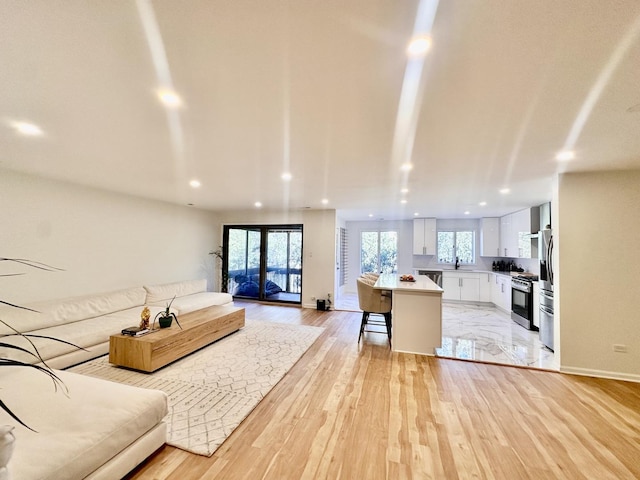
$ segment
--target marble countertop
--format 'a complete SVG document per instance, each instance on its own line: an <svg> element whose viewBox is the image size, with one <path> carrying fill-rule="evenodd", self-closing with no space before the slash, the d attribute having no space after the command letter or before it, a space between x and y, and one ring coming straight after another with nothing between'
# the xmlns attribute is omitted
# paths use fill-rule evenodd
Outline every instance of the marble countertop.
<svg viewBox="0 0 640 480"><path fill-rule="evenodd" d="M381 274L373 287L377 289L421 292L436 293L442 293L443 289L433 282L429 277L422 275L414 275L416 282L406 282L400 281L400 275L396 274Z"/></svg>

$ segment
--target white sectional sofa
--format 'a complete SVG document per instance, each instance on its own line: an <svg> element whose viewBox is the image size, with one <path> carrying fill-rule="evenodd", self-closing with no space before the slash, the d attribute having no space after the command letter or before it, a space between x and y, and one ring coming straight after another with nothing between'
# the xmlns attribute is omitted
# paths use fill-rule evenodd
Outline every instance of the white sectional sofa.
<svg viewBox="0 0 640 480"><path fill-rule="evenodd" d="M1 398L24 422L37 432L31 431L19 425L14 429L15 449L8 465L11 480L76 480L80 479L109 480L120 479L166 442L166 424L162 421L168 412L166 394L160 391L138 388L63 371L56 371L69 392L55 391L50 379L46 375L29 368L7 367L0 372ZM7 415L3 413L2 423L10 423Z"/></svg>
<svg viewBox="0 0 640 480"><path fill-rule="evenodd" d="M119 479L166 442L166 427L162 420L167 413L167 398L164 392L136 388L54 369L68 388L68 394L56 390L48 376L27 367L5 367L0 369L0 399L13 410L15 414L38 432L33 432L20 425L5 412L0 409L0 424L15 425L16 448L9 464L9 471L13 479ZM79 346L83 351L71 345L40 338L31 339L45 362L52 368L62 369L108 353L110 335L121 332L122 328L139 324L141 312L145 305L151 310L152 318L174 298L171 310L178 315L213 305L233 305L231 294L206 292L206 279L159 285L141 286L117 291L25 305L35 312L0 305L0 319L22 333L47 336L67 341ZM29 363L39 363L37 358L9 348L2 348L0 356ZM33 350L25 338L17 336L3 336L0 341ZM14 333L8 326L0 324L0 336Z"/></svg>
<svg viewBox="0 0 640 480"><path fill-rule="evenodd" d="M110 335L118 333L124 328L140 324L140 313L145 305L149 307L152 319L174 298L171 310L178 315L213 305L233 305L233 297L228 293L206 292L206 279L165 284L134 287L117 291L24 305L34 311L11 308L6 306L0 307L0 318L14 328L23 333L53 337L70 342L84 349L80 350L70 345L43 339L32 339L42 358L51 368L65 368L108 353ZM30 348L26 339L19 337L4 337L3 342ZM12 358L29 363L36 363L37 359L27 354L12 352ZM0 323L0 335L6 335L13 332L7 327Z"/></svg>

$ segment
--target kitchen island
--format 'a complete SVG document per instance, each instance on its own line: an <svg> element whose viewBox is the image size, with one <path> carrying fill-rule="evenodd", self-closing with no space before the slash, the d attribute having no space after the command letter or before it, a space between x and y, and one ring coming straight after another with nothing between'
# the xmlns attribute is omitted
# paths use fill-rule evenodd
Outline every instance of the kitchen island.
<svg viewBox="0 0 640 480"><path fill-rule="evenodd" d="M442 333L442 296L443 290L427 276L419 275L414 276L416 282L408 282L400 281L400 275L394 274L381 274L374 286L375 289L392 291L392 351L427 355L435 355L435 348L441 347Z"/></svg>

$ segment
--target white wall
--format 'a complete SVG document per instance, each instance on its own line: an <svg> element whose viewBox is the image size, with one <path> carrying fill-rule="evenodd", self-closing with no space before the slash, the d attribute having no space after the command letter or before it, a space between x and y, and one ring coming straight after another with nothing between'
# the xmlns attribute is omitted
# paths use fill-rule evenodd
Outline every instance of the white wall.
<svg viewBox="0 0 640 480"><path fill-rule="evenodd" d="M266 212L253 210L247 211L226 212L220 215L222 225L255 224L303 224L303 251L302 303L304 307L315 308L316 304L310 297L326 298L329 292L334 300L336 294L335 279L335 246L336 214L335 210L308 210L297 212ZM222 244L222 229L221 227L216 245Z"/></svg>
<svg viewBox="0 0 640 480"><path fill-rule="evenodd" d="M51 299L119 289L137 285L169 282L190 279L207 278L211 290L213 275L213 257L207 253L218 246L219 223L215 215L210 212L127 196L11 172L0 169L0 256L32 259L62 268L63 272L51 273L11 266L6 262L0 262L0 273L23 272L27 274L17 277L0 277L0 289L3 300L22 302Z"/></svg>
<svg viewBox="0 0 640 480"><path fill-rule="evenodd" d="M640 272L640 171L620 172L565 174L560 176L558 190L558 222L554 222L558 266L556 270L556 310L560 316L559 321L561 348L561 371L640 380L640 317L638 305L640 290L638 280ZM613 344L627 345L628 353L614 353Z"/></svg>

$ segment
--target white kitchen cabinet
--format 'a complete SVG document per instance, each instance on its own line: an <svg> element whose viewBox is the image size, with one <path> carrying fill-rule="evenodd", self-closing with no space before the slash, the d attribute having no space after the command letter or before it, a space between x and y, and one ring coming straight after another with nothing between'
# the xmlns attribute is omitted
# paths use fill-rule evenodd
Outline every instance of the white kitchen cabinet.
<svg viewBox="0 0 640 480"><path fill-rule="evenodd" d="M517 257L518 244L517 239L517 235L514 234L514 219L513 214L509 214L500 218L500 257L506 257L513 258Z"/></svg>
<svg viewBox="0 0 640 480"><path fill-rule="evenodd" d="M488 218L482 218L480 222L481 238L481 256L488 256L493 257L500 256L500 218L496 217L492 217Z"/></svg>
<svg viewBox="0 0 640 480"><path fill-rule="evenodd" d="M479 283L479 301L481 302L492 303L492 290L491 292L493 278L494 274L487 272L478 273Z"/></svg>
<svg viewBox="0 0 640 480"><path fill-rule="evenodd" d="M531 226L530 209L527 209L516 212L512 215L513 223L512 221L513 229L512 234L515 235L518 245L516 250L518 258L531 258L531 241L530 237L524 237L531 234Z"/></svg>
<svg viewBox="0 0 640 480"><path fill-rule="evenodd" d="M443 272L443 300L450 300L472 302L480 302L480 285L479 274L474 272L457 272Z"/></svg>
<svg viewBox="0 0 640 480"><path fill-rule="evenodd" d="M442 287L444 291L442 296L443 300L460 300L460 278L457 276L449 275L448 273L444 273L442 281Z"/></svg>
<svg viewBox="0 0 640 480"><path fill-rule="evenodd" d="M468 276L460 277L460 301L479 302L479 280L477 276L472 277Z"/></svg>
<svg viewBox="0 0 640 480"><path fill-rule="evenodd" d="M499 308L508 313L511 311L511 281L510 276L495 274L492 276L494 277L492 285L492 296L491 294L492 302Z"/></svg>
<svg viewBox="0 0 640 480"><path fill-rule="evenodd" d="M413 255L436 255L436 218L422 218L413 220Z"/></svg>
<svg viewBox="0 0 640 480"><path fill-rule="evenodd" d="M530 234L538 231L539 227L539 207L533 207L506 215L500 218L500 256L514 258L535 258L537 255L537 242L532 241Z"/></svg>

